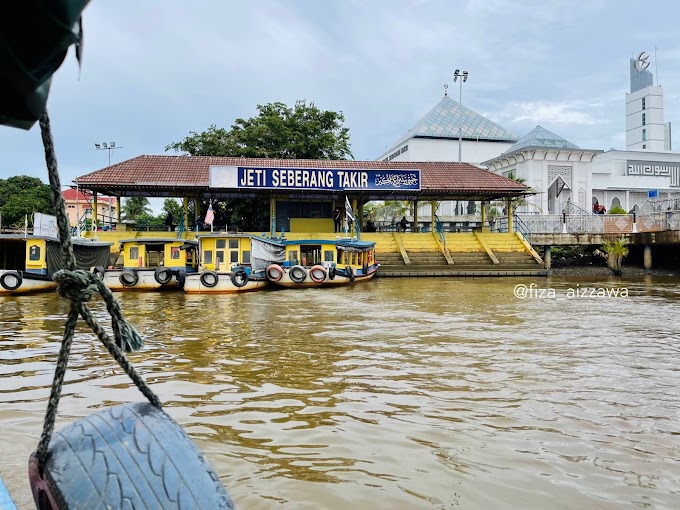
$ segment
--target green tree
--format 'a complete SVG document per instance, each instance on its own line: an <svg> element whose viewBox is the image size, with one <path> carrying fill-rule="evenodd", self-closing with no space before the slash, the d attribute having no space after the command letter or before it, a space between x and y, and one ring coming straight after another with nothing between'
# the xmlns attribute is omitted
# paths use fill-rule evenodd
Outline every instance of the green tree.
<svg viewBox="0 0 680 510"><path fill-rule="evenodd" d="M131 220L140 221L140 217L146 214L150 214L152 210L149 205L149 200L145 197L132 197L126 199L123 208L124 219Z"/></svg>
<svg viewBox="0 0 680 510"><path fill-rule="evenodd" d="M190 136L179 142L175 142L166 146L166 151L174 151L194 156L210 156L297 159L330 159L334 160L352 158L349 129L343 126L345 119L342 112L326 111L320 109L312 102L300 100L291 108L280 102L257 106L258 115L245 120L238 117L229 130L212 125L202 133L190 132ZM226 225L248 231L269 231L269 199L232 199L212 203L216 225ZM201 205L203 216L208 208L209 202L204 200Z"/></svg>
<svg viewBox="0 0 680 510"><path fill-rule="evenodd" d="M27 215L30 223L33 212L38 212L55 215L54 201L50 186L44 183L38 178L26 176L16 176L5 179L0 179L0 211L2 215L2 224L7 225L22 222Z"/></svg>
<svg viewBox="0 0 680 510"><path fill-rule="evenodd" d="M292 159L344 159L352 156L349 141L349 129L343 126L345 119L342 112L324 111L315 106L313 102L297 101L293 109L280 102L257 106L258 115L246 120L238 118L229 130L212 126L202 133L190 132L190 136L181 141L169 144L165 149L196 156L219 156Z"/></svg>
<svg viewBox="0 0 680 510"><path fill-rule="evenodd" d="M595 253L605 258L610 269L615 276L622 276L622 263L624 258L628 255L629 251L628 247L626 246L627 242L624 238L620 238L613 243L609 241L605 241L602 245L602 251L598 250Z"/></svg>
<svg viewBox="0 0 680 510"><path fill-rule="evenodd" d="M163 204L161 216L165 222L169 214L173 219L174 223L177 224L183 216L183 205L176 200L171 198L165 199Z"/></svg>

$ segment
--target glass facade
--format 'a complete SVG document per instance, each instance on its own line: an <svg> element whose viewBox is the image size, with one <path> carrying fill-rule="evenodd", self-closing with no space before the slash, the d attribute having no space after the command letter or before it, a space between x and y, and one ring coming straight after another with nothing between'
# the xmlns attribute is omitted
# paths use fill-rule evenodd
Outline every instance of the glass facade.
<svg viewBox="0 0 680 510"><path fill-rule="evenodd" d="M578 149L580 148L576 145L540 126L537 126L514 145L504 152L505 155L515 151L526 148L561 148Z"/></svg>

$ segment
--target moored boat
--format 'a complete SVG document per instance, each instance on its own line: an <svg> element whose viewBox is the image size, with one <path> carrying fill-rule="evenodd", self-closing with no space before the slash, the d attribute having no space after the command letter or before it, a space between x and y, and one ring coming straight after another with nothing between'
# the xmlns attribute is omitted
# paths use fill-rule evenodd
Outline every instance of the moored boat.
<svg viewBox="0 0 680 510"><path fill-rule="evenodd" d="M198 241L170 238L139 238L120 240L122 261L121 267L104 269L99 268L95 270L111 290L157 290L163 288L183 288L186 276L197 271L198 261Z"/></svg>
<svg viewBox="0 0 680 510"><path fill-rule="evenodd" d="M63 267L60 250L60 240L49 236L13 234L0 234L0 295L16 294L45 291L55 289L57 285L52 279L52 275ZM108 265L110 257L110 248L113 243L107 242L100 242L87 239L73 238L72 243L78 269L89 270L93 267Z"/></svg>
<svg viewBox="0 0 680 510"><path fill-rule="evenodd" d="M254 267L259 263L253 262L251 240L252 236L245 234L237 234L225 232L199 236L198 240L201 259L198 272L193 274L187 274L184 286L185 293L229 293L258 290L268 285L269 281L266 276L263 267Z"/></svg>
<svg viewBox="0 0 680 510"><path fill-rule="evenodd" d="M265 273L268 279L277 285L285 287L315 287L345 285L350 283L366 281L372 278L377 272L379 265L375 260L375 243L358 240L354 238L341 238L333 240L272 240L262 239L261 242L281 247L280 257L267 266Z"/></svg>

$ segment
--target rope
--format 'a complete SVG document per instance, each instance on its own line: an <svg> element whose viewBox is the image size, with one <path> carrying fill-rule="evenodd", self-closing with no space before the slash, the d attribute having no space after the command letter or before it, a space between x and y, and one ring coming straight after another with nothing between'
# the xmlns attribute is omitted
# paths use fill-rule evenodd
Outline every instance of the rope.
<svg viewBox="0 0 680 510"><path fill-rule="evenodd" d="M58 285L58 294L70 301L70 306L44 421L43 429L37 450L38 465L41 472L47 459L49 442L53 433L57 410L60 398L77 321L80 315L145 397L156 407L161 408L161 402L126 358L125 353L140 349L143 345L143 339L135 329L123 318L120 306L110 290L100 279L90 272L76 269L76 261L70 236L69 222L65 210L53 141L48 115L46 111L40 118L40 124L50 184L54 196L61 254L66 268L56 272L53 276ZM94 316L86 304L96 294L100 294L112 319L113 340Z"/></svg>

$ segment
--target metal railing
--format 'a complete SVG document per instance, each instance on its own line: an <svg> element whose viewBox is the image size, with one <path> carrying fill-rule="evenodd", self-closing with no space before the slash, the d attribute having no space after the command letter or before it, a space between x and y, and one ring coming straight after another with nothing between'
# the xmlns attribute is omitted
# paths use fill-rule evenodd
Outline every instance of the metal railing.
<svg viewBox="0 0 680 510"><path fill-rule="evenodd" d="M668 211L648 214L581 215L556 214L546 215L516 215L516 229L521 232L520 228L525 228L528 232L536 234L578 234L587 233L602 234L609 233L620 234L640 232L653 232L667 230L680 230L680 211Z"/></svg>
<svg viewBox="0 0 680 510"><path fill-rule="evenodd" d="M440 241L443 245L443 246L445 253L447 249L446 244L446 237L443 223L437 215L434 216L435 222L435 230L438 236Z"/></svg>

